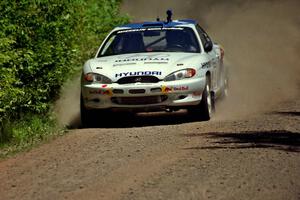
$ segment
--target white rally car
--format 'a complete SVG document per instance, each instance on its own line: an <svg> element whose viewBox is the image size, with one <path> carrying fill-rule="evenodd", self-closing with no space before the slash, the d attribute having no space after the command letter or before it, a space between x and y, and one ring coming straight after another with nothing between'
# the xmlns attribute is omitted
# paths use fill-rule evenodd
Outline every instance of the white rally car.
<svg viewBox="0 0 300 200"><path fill-rule="evenodd" d="M204 120L209 120L214 109L214 103L216 99L226 94L227 84L227 71L223 63L224 50L217 44L213 42L205 31L193 20L175 20L173 21L169 19L167 22L148 22L124 25L115 28L105 39L101 45L95 57L89 60L84 64L81 82L81 119L84 126L92 119L90 114L92 110L104 111L123 110L136 112L141 111L153 111L162 110L171 111L185 108L194 115L198 115Z"/></svg>

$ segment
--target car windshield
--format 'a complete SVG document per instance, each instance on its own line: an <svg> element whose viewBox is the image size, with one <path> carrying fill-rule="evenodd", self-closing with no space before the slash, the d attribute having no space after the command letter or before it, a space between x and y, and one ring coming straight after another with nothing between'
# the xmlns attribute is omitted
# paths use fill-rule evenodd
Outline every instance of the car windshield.
<svg viewBox="0 0 300 200"><path fill-rule="evenodd" d="M120 30L113 33L110 36L105 42L100 51L97 57L124 54L131 53L154 52L180 52L199 53L200 51L198 40L197 40L193 30L191 28L175 27L173 28L148 28L134 29Z"/></svg>

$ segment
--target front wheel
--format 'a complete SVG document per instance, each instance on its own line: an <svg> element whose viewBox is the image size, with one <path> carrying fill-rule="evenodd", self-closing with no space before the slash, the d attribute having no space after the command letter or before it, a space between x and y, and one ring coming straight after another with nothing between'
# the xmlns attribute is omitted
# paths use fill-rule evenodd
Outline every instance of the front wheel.
<svg viewBox="0 0 300 200"><path fill-rule="evenodd" d="M213 94L214 93L210 92L210 86L208 82L207 82L205 86L204 90L202 94L202 98L200 103L196 106L192 108L189 109L189 113L190 111L194 116L199 117L203 120L206 121L210 120L210 119L212 115L215 110L215 104Z"/></svg>
<svg viewBox="0 0 300 200"><path fill-rule="evenodd" d="M92 120L93 120L91 115L93 114L91 110L86 109L85 105L84 107L83 97L81 95L80 104L80 109L81 125L82 127L87 128L92 125Z"/></svg>
<svg viewBox="0 0 300 200"><path fill-rule="evenodd" d="M106 109L87 109L84 105L83 98L81 95L80 104L80 108L81 126L84 128L92 128L105 126L109 125L109 122L111 122L111 114L110 110Z"/></svg>

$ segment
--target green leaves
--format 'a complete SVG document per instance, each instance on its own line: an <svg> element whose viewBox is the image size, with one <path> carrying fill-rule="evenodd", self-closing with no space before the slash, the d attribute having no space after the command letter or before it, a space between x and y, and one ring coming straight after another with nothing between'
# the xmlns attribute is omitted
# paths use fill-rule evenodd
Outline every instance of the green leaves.
<svg viewBox="0 0 300 200"><path fill-rule="evenodd" d="M23 121L22 116L26 113L30 115L41 115L47 113L52 102L58 97L60 88L70 75L76 70L80 69L84 61L94 55L101 41L106 35L115 25L127 22L128 18L119 15L119 5L120 1L116 0L112 1L108 0L76 0L72 1L66 0L20 0L16 1L2 0L0 3L0 140L5 131L7 141L11 137L21 138L22 128L18 131L15 131L15 136L10 135L8 130L4 128L7 123L12 124L18 121L19 125Z"/></svg>
<svg viewBox="0 0 300 200"><path fill-rule="evenodd" d="M71 2L66 1L59 4L52 4L47 1L38 2L21 0L16 2L10 1L1 1L0 6L0 49L0 85L1 91L0 108L2 112L0 114L0 125L3 120L13 120L18 119L21 113L27 112L36 113L47 112L48 106L44 106L57 94L52 92L52 96L47 94L52 91L52 86L57 87L57 82L62 83L61 73L56 72L61 71L67 72L70 67L66 64L71 60L70 56L66 56L66 52L75 46L74 39L74 34L67 31L66 26L69 30L76 27L77 23L68 24L64 23L63 13L71 9L76 9ZM62 39L66 35L73 35L68 42ZM44 85L47 85L46 91L41 92L40 88L44 88ZM67 70L62 70L61 65L66 65ZM50 82L47 76L53 76ZM59 13L56 7L60 6ZM55 48L59 48L58 52Z"/></svg>

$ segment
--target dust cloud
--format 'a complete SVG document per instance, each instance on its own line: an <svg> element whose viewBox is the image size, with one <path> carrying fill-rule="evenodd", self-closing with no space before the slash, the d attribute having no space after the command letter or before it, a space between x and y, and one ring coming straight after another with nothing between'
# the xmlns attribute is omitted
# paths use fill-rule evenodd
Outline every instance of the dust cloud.
<svg viewBox="0 0 300 200"><path fill-rule="evenodd" d="M170 8L174 11L174 18L193 18L198 20L200 25L204 27L211 36L216 42L221 44L225 49L226 62L230 72L230 94L226 101L217 106L217 114L216 119L227 119L245 116L270 110L273 106L280 102L295 98L299 95L300 71L300 17L299 12L300 4L300 0L247 0L233 0L229 1L205 0L151 0L123 0L122 13L128 13L136 21L154 20L159 16L163 21L165 18L165 11ZM69 82L62 91L62 97L56 104L56 112L61 123L73 126L78 126L79 122L79 98L80 90L78 78Z"/></svg>
<svg viewBox="0 0 300 200"><path fill-rule="evenodd" d="M239 117L267 111L280 102L294 98L299 94L300 70L300 64L299 60L300 50L300 17L299 13L300 1L296 0L288 0L284 1L278 0L253 0L249 1L241 0L222 1L210 0L182 0L164 1L154 0L150 1L144 0L125 0L122 11L133 17L135 21L154 20L159 15L161 19L165 19L165 11L170 8L173 10L174 18L193 18L198 20L200 25L204 27L214 40L225 48L225 52L226 62L230 71L230 95L226 101L217 107L217 116L221 111L222 118Z"/></svg>
<svg viewBox="0 0 300 200"><path fill-rule="evenodd" d="M76 77L66 82L66 83L63 87L60 93L60 98L55 104L54 108L54 112L61 126L65 126L69 128L78 128L80 125L80 74Z"/></svg>

